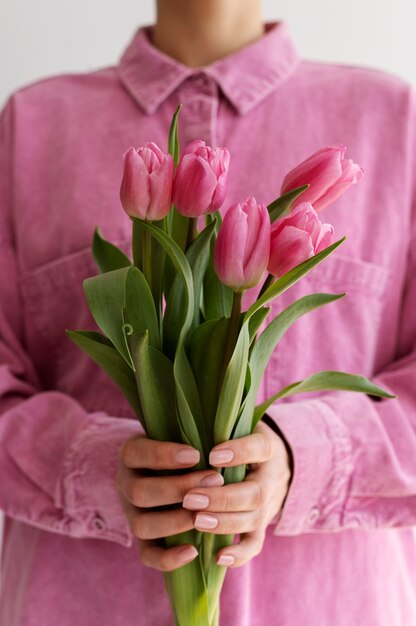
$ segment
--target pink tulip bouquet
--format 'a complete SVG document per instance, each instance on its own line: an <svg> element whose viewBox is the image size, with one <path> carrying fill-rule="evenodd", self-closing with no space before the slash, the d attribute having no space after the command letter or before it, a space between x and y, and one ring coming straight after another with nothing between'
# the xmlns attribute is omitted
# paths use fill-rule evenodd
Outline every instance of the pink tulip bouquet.
<svg viewBox="0 0 416 626"><path fill-rule="evenodd" d="M250 434L272 403L297 393L328 390L347 390L379 396L393 397L363 377L335 371L320 372L293 383L256 406L256 398L265 368L280 338L295 321L312 310L342 298L345 294L318 293L301 297L266 325L270 303L329 256L344 240L334 241L334 227L320 221L317 213L360 179L363 170L351 160L344 160L345 146L338 145L322 149L289 173L283 181L280 197L268 206L251 197L229 207L222 222L219 212L225 197L230 158L227 148L211 148L198 139L189 144L180 159L177 137L178 107L170 128L167 154L152 142L124 153L124 174L120 191L121 203L132 222L132 259L100 235L98 227L93 236L92 252L100 273L83 281L87 303L100 331L67 331L68 336L106 371L125 395L150 439L187 443L200 451L199 470L208 468L209 452L214 445ZM177 570L165 573L165 581L177 626L217 626L219 618L219 599L226 568L217 564L214 557L220 548L233 542L234 537L195 530L165 538L166 546L191 543L198 549L198 557ZM222 470L225 484L244 480L246 466ZM257 299L248 309L242 312L242 294L263 282Z"/></svg>

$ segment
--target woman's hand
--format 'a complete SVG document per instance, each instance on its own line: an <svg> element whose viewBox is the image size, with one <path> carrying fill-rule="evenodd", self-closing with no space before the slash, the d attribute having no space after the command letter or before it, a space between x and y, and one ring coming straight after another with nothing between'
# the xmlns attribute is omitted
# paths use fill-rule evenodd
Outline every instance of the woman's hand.
<svg viewBox="0 0 416 626"><path fill-rule="evenodd" d="M194 559L197 554L196 548L188 544L171 548L161 548L157 539L193 529L218 534L241 534L240 543L223 548L216 555L217 564L237 567L247 562L261 551L267 526L280 511L286 496L291 477L290 460L282 439L264 422L260 422L252 435L222 443L211 450L209 462L214 467L228 467L247 464L251 467L243 482L224 486L222 476L213 470L196 471L166 476L150 476L147 470L177 470L191 468L199 461L199 453L189 446L168 442L160 442L141 436L130 437L121 448L119 468L117 475L117 488L122 505L132 530L138 541L138 546L142 561L145 565L163 571L171 571ZM178 504L182 506L166 510L158 510L153 507Z"/></svg>

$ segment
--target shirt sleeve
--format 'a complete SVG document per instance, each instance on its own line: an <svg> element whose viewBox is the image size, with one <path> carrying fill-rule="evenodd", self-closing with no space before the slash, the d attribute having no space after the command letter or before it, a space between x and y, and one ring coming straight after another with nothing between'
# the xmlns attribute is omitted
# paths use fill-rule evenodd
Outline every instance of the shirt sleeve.
<svg viewBox="0 0 416 626"><path fill-rule="evenodd" d="M416 174L414 157L413 162L413 202L408 244L408 256L405 285L402 294L397 350L399 357L371 378L374 383L397 395L395 399L376 399L364 394L345 392L326 393L316 399L302 400L274 404L268 410L268 414L278 426L292 451L294 465L292 479L285 502L274 526L275 535L294 535L306 532L335 531L350 528L405 527L416 526L416 279Z"/></svg>
<svg viewBox="0 0 416 626"><path fill-rule="evenodd" d="M0 277L0 508L8 516L49 531L76 537L102 538L128 546L132 545L133 539L115 487L116 472L121 445L127 437L144 432L141 426L135 419L111 416L103 411L88 413L73 397L55 390L42 390L36 370L24 345L22 306L18 286L18 274L12 217L13 107L11 97L0 113L0 240L1 252Z"/></svg>

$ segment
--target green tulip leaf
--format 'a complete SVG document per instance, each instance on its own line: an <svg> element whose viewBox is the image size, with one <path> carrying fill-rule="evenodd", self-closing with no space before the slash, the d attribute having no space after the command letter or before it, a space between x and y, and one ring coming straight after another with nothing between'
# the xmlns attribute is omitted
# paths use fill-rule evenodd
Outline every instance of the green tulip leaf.
<svg viewBox="0 0 416 626"><path fill-rule="evenodd" d="M131 261L123 251L103 237L99 227L96 227L93 238L92 249L92 254L100 272L103 273L133 265Z"/></svg>
<svg viewBox="0 0 416 626"><path fill-rule="evenodd" d="M173 358L173 369L179 418L183 431L186 435L188 441L191 440L193 445L201 451L201 463L204 462L204 455L207 449L207 440L205 436L205 427L201 410L197 385L185 351L185 343L188 338L188 333L192 325L194 312L194 293L192 272L188 260L177 244L162 230L155 227L149 221L142 224L162 246L182 279L184 288L178 323L179 328L178 339ZM164 348L164 352L170 353ZM173 349L174 345L169 347Z"/></svg>
<svg viewBox="0 0 416 626"><path fill-rule="evenodd" d="M66 333L71 340L91 357L109 376L118 386L126 398L144 427L142 413L134 373L117 351L111 341L105 336L95 331L82 330L74 331L66 329Z"/></svg>
<svg viewBox="0 0 416 626"><path fill-rule="evenodd" d="M173 158L176 167L178 163L180 154L179 153L178 128L178 118L182 105L180 104L177 108L172 118L172 119L169 131L168 142L168 152Z"/></svg>
<svg viewBox="0 0 416 626"><path fill-rule="evenodd" d="M245 315L245 319L249 320L253 314L263 306L283 293L320 263L345 241L346 237L342 238L315 255L293 268L288 272L276 280L248 310Z"/></svg>
<svg viewBox="0 0 416 626"><path fill-rule="evenodd" d="M209 254L209 244L215 228L215 223L210 223L191 244L186 253L186 257L192 272L194 291L194 303L193 326L199 325L201 292L203 279L208 262ZM165 342L168 352L172 353L177 344L180 331L180 321L183 316L182 312L185 286L182 276L177 275L167 297L166 308L164 319L164 332Z"/></svg>
<svg viewBox="0 0 416 626"><path fill-rule="evenodd" d="M119 353L133 370L135 369L128 345L126 334L133 332L142 332L146 329L149 329L151 340L157 347L160 343L158 323L155 309L151 293L142 273L135 266L130 266L88 278L83 281L84 292L91 312L98 326L111 341Z"/></svg>
<svg viewBox="0 0 416 626"><path fill-rule="evenodd" d="M291 206L296 199L311 186L308 184L292 190L286 193L275 200L267 207L269 212L271 224L279 218L284 216L290 212Z"/></svg>
<svg viewBox="0 0 416 626"><path fill-rule="evenodd" d="M134 333L141 333L148 329L149 333L149 340L150 344L157 349L161 349L161 343L158 320L152 294L143 274L136 268L133 268L127 273L125 283L125 305L123 308L123 324L130 324Z"/></svg>
<svg viewBox="0 0 416 626"><path fill-rule="evenodd" d="M270 311L270 307L262 307L256 311L249 320L249 332L250 344L252 344L261 326L267 317Z"/></svg>
<svg viewBox="0 0 416 626"><path fill-rule="evenodd" d="M134 361L136 365L136 381L142 409L145 428L148 437L161 441L173 441L180 442L181 438L176 413L176 397L172 363L164 354L153 347L149 343L149 334L147 330L143 333L133 334L129 337L129 342Z"/></svg>
<svg viewBox="0 0 416 626"><path fill-rule="evenodd" d="M218 403L214 426L214 444L216 445L229 439L233 430L240 410L246 378L246 366L248 358L249 346L249 335L248 324L243 324L241 329L231 358L226 370L222 387Z"/></svg>
<svg viewBox="0 0 416 626"><path fill-rule="evenodd" d="M214 319L218 319L224 317L230 317L232 308L234 294L232 289L221 283L216 273L214 265L214 253L216 240L222 221L218 211L213 215L207 216L207 223L210 223L214 219L216 223L215 230L215 237L211 239L210 246L210 253L208 263L203 282L203 309L204 317L206 321Z"/></svg>
<svg viewBox="0 0 416 626"><path fill-rule="evenodd" d="M184 253L168 234L161 229L156 227L151 222L143 222L143 228L147 229L160 244L164 249L176 270L179 274L183 282L184 288L181 309L181 314L178 322L180 326L179 336L184 340L192 324L194 312L194 295L192 271L188 261Z"/></svg>
<svg viewBox="0 0 416 626"><path fill-rule="evenodd" d="M193 561L173 571L164 573L165 588L170 598L171 603L175 608L175 623L178 625L201 626L213 626L209 616L209 612L208 591L206 582L201 553ZM179 545L188 544L195 545L196 542L195 537L197 533L194 530L165 538L164 541L167 548ZM227 568L216 567L222 570Z"/></svg>
<svg viewBox="0 0 416 626"><path fill-rule="evenodd" d="M217 408L217 402L219 395L220 376L229 325L229 318L224 317L218 320L210 320L195 328L192 334L189 345L189 355L192 368L197 383L208 441L209 448L213 447L214 443L213 438L214 421Z"/></svg>
<svg viewBox="0 0 416 626"><path fill-rule="evenodd" d="M304 296L293 303L273 319L255 342L250 355L251 386L243 404L232 438L239 438L247 435L252 432L253 415L256 399L261 381L268 363L279 341L288 329L302 316L321 306L328 304L341 298L346 294L331 294L319 293ZM239 482L245 474L245 467L239 466L234 468L227 468L224 475L225 482Z"/></svg>
<svg viewBox="0 0 416 626"><path fill-rule="evenodd" d="M396 396L391 394L374 384L368 379L360 375L351 374L338 371L321 371L303 380L291 384L272 396L256 407L253 416L253 429L267 410L273 403L280 399L301 393L323 391L329 391L338 390L364 393L378 397L387 398L395 398Z"/></svg>

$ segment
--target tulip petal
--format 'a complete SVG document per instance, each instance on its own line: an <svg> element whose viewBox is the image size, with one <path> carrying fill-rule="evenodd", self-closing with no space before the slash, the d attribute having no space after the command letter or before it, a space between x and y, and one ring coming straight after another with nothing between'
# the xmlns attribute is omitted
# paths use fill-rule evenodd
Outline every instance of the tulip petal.
<svg viewBox="0 0 416 626"><path fill-rule="evenodd" d="M244 284L244 276L243 259L247 236L247 215L242 209L240 204L235 204L230 207L226 213L219 231L215 246L214 255L214 266L217 274L221 282L237 290Z"/></svg>
<svg viewBox="0 0 416 626"><path fill-rule="evenodd" d="M192 141L186 146L186 147L183 153L183 156L190 154L194 154L199 148L204 147L206 145L204 141L197 139Z"/></svg>
<svg viewBox="0 0 416 626"><path fill-rule="evenodd" d="M135 148L132 147L123 154L124 164L124 171L120 191L120 197L124 210L130 215L137 217L141 219L145 219L150 201L150 184L148 170L143 160L137 152Z"/></svg>
<svg viewBox="0 0 416 626"><path fill-rule="evenodd" d="M178 211L183 215L190 217L195 217L208 212L211 205L211 200L217 184L217 178L207 162L200 157L190 154L183 157L178 167L174 183L173 194L173 201Z"/></svg>
<svg viewBox="0 0 416 626"><path fill-rule="evenodd" d="M358 164L354 164L352 160L347 160L342 163L343 172L339 180L320 198L313 204L316 211L321 211L336 200L353 185L357 183L363 175L364 171Z"/></svg>
<svg viewBox="0 0 416 626"><path fill-rule="evenodd" d="M268 264L270 251L270 217L266 205L263 204L256 206L256 216L254 219L254 210L248 216L248 233L244 259L245 288L255 286L260 280Z"/></svg>
<svg viewBox="0 0 416 626"><path fill-rule="evenodd" d="M288 226L275 237L271 236L270 255L268 269L270 273L278 277L284 274L297 265L314 255L314 251L310 237L308 233L291 226Z"/></svg>
<svg viewBox="0 0 416 626"><path fill-rule="evenodd" d="M286 193L291 190L309 183L310 187L291 205L295 206L301 202L308 201L315 205L316 200L319 198L341 177L342 171L341 161L346 149L342 143L319 150L297 166L287 174L283 181L281 189L282 194Z"/></svg>
<svg viewBox="0 0 416 626"><path fill-rule="evenodd" d="M321 225L321 230L320 237L317 244L315 248L315 254L317 254L327 247L331 245L334 241L334 227L330 224L325 223Z"/></svg>
<svg viewBox="0 0 416 626"><path fill-rule="evenodd" d="M147 216L147 220L161 220L168 214L171 208L172 200L172 190L174 171L174 163L171 154L166 154L164 160L160 166L154 171L150 175L151 200Z"/></svg>

